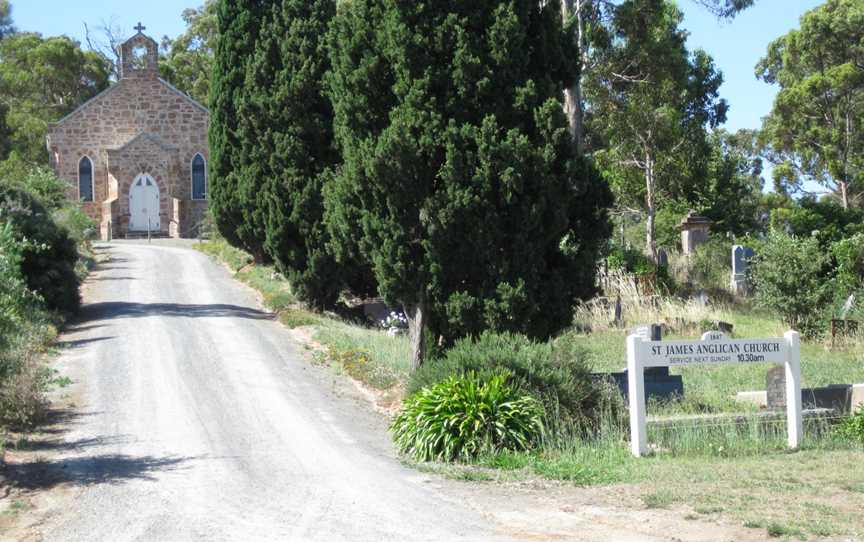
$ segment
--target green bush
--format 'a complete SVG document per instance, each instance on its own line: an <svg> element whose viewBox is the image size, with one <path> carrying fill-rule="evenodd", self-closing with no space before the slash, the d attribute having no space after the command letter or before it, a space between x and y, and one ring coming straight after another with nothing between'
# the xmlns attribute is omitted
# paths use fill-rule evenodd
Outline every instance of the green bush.
<svg viewBox="0 0 864 542"><path fill-rule="evenodd" d="M424 389L405 400L402 410L393 421L391 429L395 443L400 451L418 461L443 460L469 460L487 452L492 453L504 450L518 451L528 449L539 440L543 431L543 407L536 399L519 391L508 383L509 375L504 373L485 378L470 372L461 376L452 376L444 381Z"/></svg>
<svg viewBox="0 0 864 542"><path fill-rule="evenodd" d="M724 238L714 236L698 247L695 253L690 258L688 268L688 277L695 287L707 290L723 290L729 287L731 270L731 254L732 242Z"/></svg>
<svg viewBox="0 0 864 542"><path fill-rule="evenodd" d="M423 388L430 387L451 377L474 372L484 379L503 372L511 373L513 385L534 397L542 403L547 414L547 426L561 422L568 424L581 424L591 417L597 400L597 391L584 360L585 354L568 335L553 342L539 343L517 334L485 332L475 339L466 338L459 341L439 359L432 360L412 374L408 389L408 394L414 394Z"/></svg>
<svg viewBox="0 0 864 542"><path fill-rule="evenodd" d="M815 237L799 238L773 229L757 250L752 265L752 278L758 305L779 315L786 324L808 336L815 336L824 330L824 309L830 296L830 282L828 278L828 259Z"/></svg>
<svg viewBox="0 0 864 542"><path fill-rule="evenodd" d="M837 430L839 435L843 438L859 443L864 444L864 406L862 406L851 416L846 419L839 425Z"/></svg>
<svg viewBox="0 0 864 542"><path fill-rule="evenodd" d="M610 269L618 270L640 274L650 272L654 270L654 266L646 256L639 250L626 248L616 244L612 249L607 257L607 264Z"/></svg>
<svg viewBox="0 0 864 542"><path fill-rule="evenodd" d="M25 239L29 242L23 252L20 268L29 288L40 295L48 309L71 313L76 312L80 305L79 291L79 281L75 268L78 258L77 244L65 228L57 225L49 211L38 198L29 192L10 183L0 181L0 213L5 221L11 224L17 239Z"/></svg>

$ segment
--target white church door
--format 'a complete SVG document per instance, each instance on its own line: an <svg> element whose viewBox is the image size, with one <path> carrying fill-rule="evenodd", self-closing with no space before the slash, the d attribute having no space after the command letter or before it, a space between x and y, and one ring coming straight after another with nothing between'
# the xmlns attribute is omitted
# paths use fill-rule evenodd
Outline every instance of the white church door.
<svg viewBox="0 0 864 542"><path fill-rule="evenodd" d="M140 175L132 184L129 195L130 217L129 231L136 231L155 231L160 229L160 194L159 189L154 179L147 175Z"/></svg>

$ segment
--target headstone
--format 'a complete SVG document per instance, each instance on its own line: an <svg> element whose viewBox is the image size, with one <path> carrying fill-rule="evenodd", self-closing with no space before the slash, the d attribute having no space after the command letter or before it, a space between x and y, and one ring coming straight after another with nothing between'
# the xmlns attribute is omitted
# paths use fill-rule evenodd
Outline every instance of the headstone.
<svg viewBox="0 0 864 542"><path fill-rule="evenodd" d="M663 267L668 267L668 254L665 249L661 248L658 253L658 266Z"/></svg>
<svg viewBox="0 0 864 542"><path fill-rule="evenodd" d="M705 242L709 236L712 221L706 217L700 216L694 211L690 211L680 224L681 234L681 241L683 254L688 255L693 254L698 246Z"/></svg>
<svg viewBox="0 0 864 542"><path fill-rule="evenodd" d="M732 292L738 295L748 295L750 291L747 274L750 260L754 257L755 254L752 248L739 245L732 246L732 265L731 286Z"/></svg>
<svg viewBox="0 0 864 542"><path fill-rule="evenodd" d="M614 325L619 328L623 323L622 307L621 298L619 294L616 298L614 309Z"/></svg>
<svg viewBox="0 0 864 542"><path fill-rule="evenodd" d="M767 404L768 410L782 410L786 408L786 398L785 383L786 379L784 366L775 366L768 370L766 374L766 384Z"/></svg>

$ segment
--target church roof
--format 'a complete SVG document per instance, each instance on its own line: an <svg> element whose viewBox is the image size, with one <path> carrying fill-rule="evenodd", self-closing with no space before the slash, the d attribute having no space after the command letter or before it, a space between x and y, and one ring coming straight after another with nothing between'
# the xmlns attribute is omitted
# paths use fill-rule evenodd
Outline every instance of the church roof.
<svg viewBox="0 0 864 542"><path fill-rule="evenodd" d="M159 137L157 135L145 132L141 132L123 145L107 149L108 151L119 152L131 147L142 139L149 141L166 151L175 151L177 148L167 143Z"/></svg>
<svg viewBox="0 0 864 542"><path fill-rule="evenodd" d="M84 103L67 115L56 122L50 124L49 126L54 127L62 125L82 111L90 107L91 105L100 101L123 84L124 79L113 84L103 91ZM204 106L187 94L181 91L166 81L161 78L156 78L159 82L173 92L182 97L190 104L201 111L209 114L209 110Z"/></svg>

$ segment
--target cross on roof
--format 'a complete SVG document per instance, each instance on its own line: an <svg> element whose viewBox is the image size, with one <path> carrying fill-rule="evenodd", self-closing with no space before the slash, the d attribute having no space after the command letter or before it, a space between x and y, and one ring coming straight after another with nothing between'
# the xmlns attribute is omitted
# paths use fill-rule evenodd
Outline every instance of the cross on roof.
<svg viewBox="0 0 864 542"><path fill-rule="evenodd" d="M143 26L141 22L137 23L139 24L133 28L139 32L137 33L141 33L147 28Z"/></svg>

